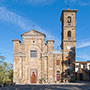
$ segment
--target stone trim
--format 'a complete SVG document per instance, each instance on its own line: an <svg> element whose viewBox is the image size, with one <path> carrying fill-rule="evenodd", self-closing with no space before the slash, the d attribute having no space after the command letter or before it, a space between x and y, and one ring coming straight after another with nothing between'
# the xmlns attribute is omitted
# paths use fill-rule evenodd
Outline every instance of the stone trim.
<svg viewBox="0 0 90 90"><path fill-rule="evenodd" d="M63 40L63 42L78 42L75 40Z"/></svg>
<svg viewBox="0 0 90 90"><path fill-rule="evenodd" d="M47 44L49 42L56 42L53 40L47 40Z"/></svg>
<svg viewBox="0 0 90 90"><path fill-rule="evenodd" d="M12 40L12 42L18 41L21 42L19 39L16 39Z"/></svg>
<svg viewBox="0 0 90 90"><path fill-rule="evenodd" d="M42 36L38 36L32 35L34 36L29 35L31 36L27 35L24 35L24 38L38 38L42 39Z"/></svg>
<svg viewBox="0 0 90 90"><path fill-rule="evenodd" d="M14 52L13 55L14 56L20 56L25 57L26 56L25 53L18 52Z"/></svg>
<svg viewBox="0 0 90 90"><path fill-rule="evenodd" d="M80 62L74 62L76 63L80 63L81 64L86 63L90 63L90 62L82 61Z"/></svg>

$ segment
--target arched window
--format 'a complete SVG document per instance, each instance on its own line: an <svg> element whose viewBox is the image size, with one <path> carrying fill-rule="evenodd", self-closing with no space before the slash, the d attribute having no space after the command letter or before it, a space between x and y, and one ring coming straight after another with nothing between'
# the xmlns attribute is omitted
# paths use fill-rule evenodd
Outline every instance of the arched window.
<svg viewBox="0 0 90 90"><path fill-rule="evenodd" d="M70 25L71 21L71 16L68 16L67 20L67 24L68 22Z"/></svg>
<svg viewBox="0 0 90 90"><path fill-rule="evenodd" d="M71 37L71 31L68 31L68 37Z"/></svg>
<svg viewBox="0 0 90 90"><path fill-rule="evenodd" d="M68 31L67 34L68 40L72 39L71 38L71 31Z"/></svg>

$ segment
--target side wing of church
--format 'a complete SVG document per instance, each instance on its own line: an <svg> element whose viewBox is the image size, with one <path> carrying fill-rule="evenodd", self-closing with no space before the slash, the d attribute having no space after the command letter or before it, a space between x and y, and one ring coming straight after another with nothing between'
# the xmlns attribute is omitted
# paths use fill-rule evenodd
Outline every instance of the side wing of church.
<svg viewBox="0 0 90 90"><path fill-rule="evenodd" d="M44 83L42 84L47 83L48 84L58 83L66 81L75 80L75 42L76 44L75 35L75 15L77 11L78 10L71 10L67 9L62 11L61 19L60 19L62 23L62 39L61 48L61 52L53 52L55 51L53 47L54 47L54 40L47 40L47 43L45 43L45 39L46 35L42 33L35 30L33 30L26 32L22 34L21 34L23 42L21 44L20 40L14 39L13 42L14 49L13 54L13 81L17 84L29 84L38 83L36 84Z"/></svg>

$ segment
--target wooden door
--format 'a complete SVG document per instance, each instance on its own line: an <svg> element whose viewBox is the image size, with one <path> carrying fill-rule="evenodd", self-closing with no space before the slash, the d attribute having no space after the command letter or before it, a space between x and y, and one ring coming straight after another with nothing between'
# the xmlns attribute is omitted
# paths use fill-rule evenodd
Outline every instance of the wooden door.
<svg viewBox="0 0 90 90"><path fill-rule="evenodd" d="M37 71L35 70L31 70L31 83L37 83Z"/></svg>

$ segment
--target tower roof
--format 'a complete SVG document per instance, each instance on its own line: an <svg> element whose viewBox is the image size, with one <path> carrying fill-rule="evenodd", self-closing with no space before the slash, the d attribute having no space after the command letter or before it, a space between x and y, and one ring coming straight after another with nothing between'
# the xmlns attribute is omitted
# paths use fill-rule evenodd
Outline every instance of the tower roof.
<svg viewBox="0 0 90 90"><path fill-rule="evenodd" d="M66 12L73 12L77 13L77 9L63 9L61 15L60 21L62 21L63 13Z"/></svg>

